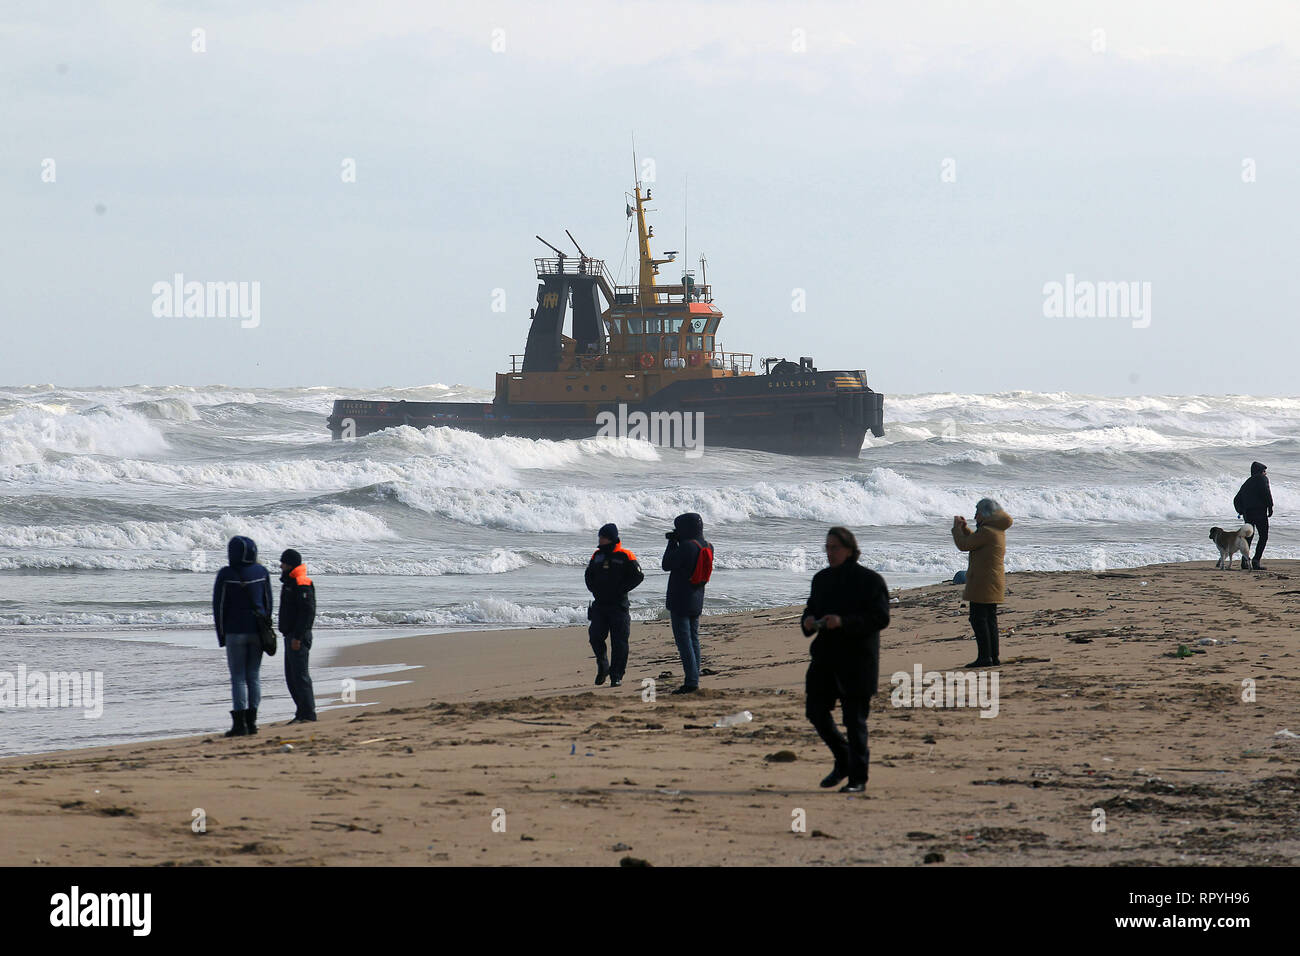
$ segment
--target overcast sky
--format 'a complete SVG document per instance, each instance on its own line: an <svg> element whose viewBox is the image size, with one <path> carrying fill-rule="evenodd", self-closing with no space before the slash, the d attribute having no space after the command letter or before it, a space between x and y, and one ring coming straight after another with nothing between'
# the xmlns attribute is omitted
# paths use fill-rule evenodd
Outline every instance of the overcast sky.
<svg viewBox="0 0 1300 956"><path fill-rule="evenodd" d="M653 166L655 248L706 254L727 349L814 359L821 368L864 368L879 391L1296 394L1297 294L1300 288L1300 3L1286 2L946 3L502 3L370 2L48 3L7 0L0 8L0 384L473 385L489 388L511 352L522 352L536 286L532 260L569 230L613 271L635 254L623 210L633 173L631 142ZM155 316L153 287L179 273L188 281L259 282L259 325L245 329L238 318ZM1150 283L1144 317L1046 317L1044 287L1073 281ZM689 245L682 235L689 177Z"/></svg>

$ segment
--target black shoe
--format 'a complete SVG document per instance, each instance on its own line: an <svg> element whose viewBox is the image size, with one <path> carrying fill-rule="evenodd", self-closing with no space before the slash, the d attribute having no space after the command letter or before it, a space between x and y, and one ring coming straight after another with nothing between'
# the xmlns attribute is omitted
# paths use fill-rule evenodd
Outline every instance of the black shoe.
<svg viewBox="0 0 1300 956"><path fill-rule="evenodd" d="M245 720L246 710L231 710L232 722L232 729L223 735L227 737L244 736L248 734L246 727Z"/></svg>
<svg viewBox="0 0 1300 956"><path fill-rule="evenodd" d="M245 713L245 722L247 734L252 735L259 733L256 724L257 708L249 708Z"/></svg>
<svg viewBox="0 0 1300 956"><path fill-rule="evenodd" d="M979 658L965 666L965 670L983 668L991 666L993 662L984 658Z"/></svg>
<svg viewBox="0 0 1300 956"><path fill-rule="evenodd" d="M825 777L820 782L819 786L823 788L830 788L835 786L848 777L848 772L836 767Z"/></svg>
<svg viewBox="0 0 1300 956"><path fill-rule="evenodd" d="M1267 570L1259 562L1258 560L1253 560L1251 564L1251 570Z"/></svg>
<svg viewBox="0 0 1300 956"><path fill-rule="evenodd" d="M698 686L690 686L684 685L679 687L671 692L674 695L693 693L698 691Z"/></svg>
<svg viewBox="0 0 1300 956"><path fill-rule="evenodd" d="M850 781L840 788L839 792L844 793L859 793L864 792L866 783L865 781L858 783Z"/></svg>
<svg viewBox="0 0 1300 956"><path fill-rule="evenodd" d="M604 685L609 672L609 667L605 658L597 657L598 671L595 680L595 685Z"/></svg>
<svg viewBox="0 0 1300 956"><path fill-rule="evenodd" d="M615 688L620 687L622 683L621 679L610 678L610 684L611 688Z"/></svg>

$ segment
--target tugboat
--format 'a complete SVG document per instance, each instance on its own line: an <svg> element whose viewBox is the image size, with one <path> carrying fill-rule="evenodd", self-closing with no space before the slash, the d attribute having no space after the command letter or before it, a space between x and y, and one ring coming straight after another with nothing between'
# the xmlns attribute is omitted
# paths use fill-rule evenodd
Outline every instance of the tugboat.
<svg viewBox="0 0 1300 956"><path fill-rule="evenodd" d="M635 215L639 241L639 283L617 286L601 260L588 257L566 230L579 255L569 255L537 236L557 256L535 259L538 291L523 355L511 355L511 370L497 374L494 402L484 403L336 400L327 423L334 439L348 439L399 425L456 427L483 435L555 439L587 438L604 433L602 423L674 416L703 424L697 440L710 445L802 456L858 457L867 431L883 437L883 395L868 388L865 371L818 371L811 358L762 360L762 374L753 370L753 353L725 351L718 336L723 314L714 301L701 258L701 282L686 270L676 285L657 285L660 266L676 261L674 252L653 258L645 215L652 191L635 182L635 211L629 202L627 216ZM572 303L572 335L564 335L567 307Z"/></svg>

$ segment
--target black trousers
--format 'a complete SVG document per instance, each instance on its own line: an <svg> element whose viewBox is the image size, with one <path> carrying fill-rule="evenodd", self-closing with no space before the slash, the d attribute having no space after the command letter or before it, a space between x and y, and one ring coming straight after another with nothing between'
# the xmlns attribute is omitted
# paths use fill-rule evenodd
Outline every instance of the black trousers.
<svg viewBox="0 0 1300 956"><path fill-rule="evenodd" d="M609 673L612 680L621 681L625 673L629 654L630 610L615 606L592 605L590 610L589 641L597 660L606 660L606 641L607 635L612 646L612 654L609 663Z"/></svg>
<svg viewBox="0 0 1300 956"><path fill-rule="evenodd" d="M991 654L998 645L997 604L971 602L969 606L969 618L973 631L982 650L987 648Z"/></svg>
<svg viewBox="0 0 1300 956"><path fill-rule="evenodd" d="M285 638L283 648L286 682L296 708L295 717L303 719L315 719L317 715L312 681L309 672L310 647L303 642L298 652L291 649L291 639Z"/></svg>
<svg viewBox="0 0 1300 956"><path fill-rule="evenodd" d="M809 666L806 677L806 716L833 754L836 767L847 772L850 784L866 783L868 779L869 755L867 720L871 698L863 688L860 674L842 674L831 664L814 660ZM843 720L847 731L847 740L839 731L832 713L837 700L841 703Z"/></svg>
<svg viewBox="0 0 1300 956"><path fill-rule="evenodd" d="M1249 512L1244 515L1246 522L1252 524L1256 530L1254 562L1259 564L1267 542L1269 530L1267 512Z"/></svg>

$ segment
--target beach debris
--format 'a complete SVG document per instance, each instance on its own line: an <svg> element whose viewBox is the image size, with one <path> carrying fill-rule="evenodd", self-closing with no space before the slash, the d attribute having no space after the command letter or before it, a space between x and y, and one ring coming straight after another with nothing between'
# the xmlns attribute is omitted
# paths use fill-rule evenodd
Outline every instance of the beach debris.
<svg viewBox="0 0 1300 956"><path fill-rule="evenodd" d="M938 839L938 837L934 834L923 831L909 831L906 835L908 839L917 840L925 840Z"/></svg>
<svg viewBox="0 0 1300 956"><path fill-rule="evenodd" d="M750 722L754 719L751 712L747 710L742 710L741 712L719 719L712 727L719 728L733 726Z"/></svg>
<svg viewBox="0 0 1300 956"><path fill-rule="evenodd" d="M940 852L932 851L925 854L923 861L924 864L937 863L945 862L945 855Z"/></svg>
<svg viewBox="0 0 1300 956"><path fill-rule="evenodd" d="M671 679L675 676L672 671L663 671L658 675L658 679L663 680L667 679Z"/></svg>
<svg viewBox="0 0 1300 956"><path fill-rule="evenodd" d="M1193 652L1187 644L1179 644L1174 654L1175 657L1180 658L1184 658L1192 656Z"/></svg>
<svg viewBox="0 0 1300 956"><path fill-rule="evenodd" d="M1217 639L1209 637L1198 639L1197 644L1204 646L1213 646L1222 644L1223 642Z"/></svg>
<svg viewBox="0 0 1300 956"><path fill-rule="evenodd" d="M764 760L770 762L778 762L780 763L793 762L797 760L797 754L789 750L782 750L765 755Z"/></svg>
<svg viewBox="0 0 1300 956"><path fill-rule="evenodd" d="M815 829L810 833L810 838L823 838L832 840L836 840L837 838L819 829Z"/></svg>
<svg viewBox="0 0 1300 956"><path fill-rule="evenodd" d="M657 792L663 794L673 796L680 795L681 791L677 789L661 788L657 788Z"/></svg>
<svg viewBox="0 0 1300 956"><path fill-rule="evenodd" d="M651 867L652 865L646 860L629 856L625 856L620 861L620 866L625 867Z"/></svg>
<svg viewBox="0 0 1300 956"><path fill-rule="evenodd" d="M288 753L293 751L294 749L293 745L289 743L285 743L280 749L280 752L284 753Z"/></svg>
<svg viewBox="0 0 1300 956"><path fill-rule="evenodd" d="M1275 737L1292 738L1300 738L1300 734L1292 732L1287 729L1282 729L1275 733Z"/></svg>
<svg viewBox="0 0 1300 956"><path fill-rule="evenodd" d="M620 842L611 847L611 852L626 852L632 850L633 847L624 843Z"/></svg>
<svg viewBox="0 0 1300 956"><path fill-rule="evenodd" d="M572 743L571 748L570 755L576 755L576 743Z"/></svg>
<svg viewBox="0 0 1300 956"><path fill-rule="evenodd" d="M700 672L701 676L718 676L718 672L710 668L703 668Z"/></svg>
<svg viewBox="0 0 1300 956"><path fill-rule="evenodd" d="M521 834L520 839L522 841L535 842L535 838L525 834Z"/></svg>

